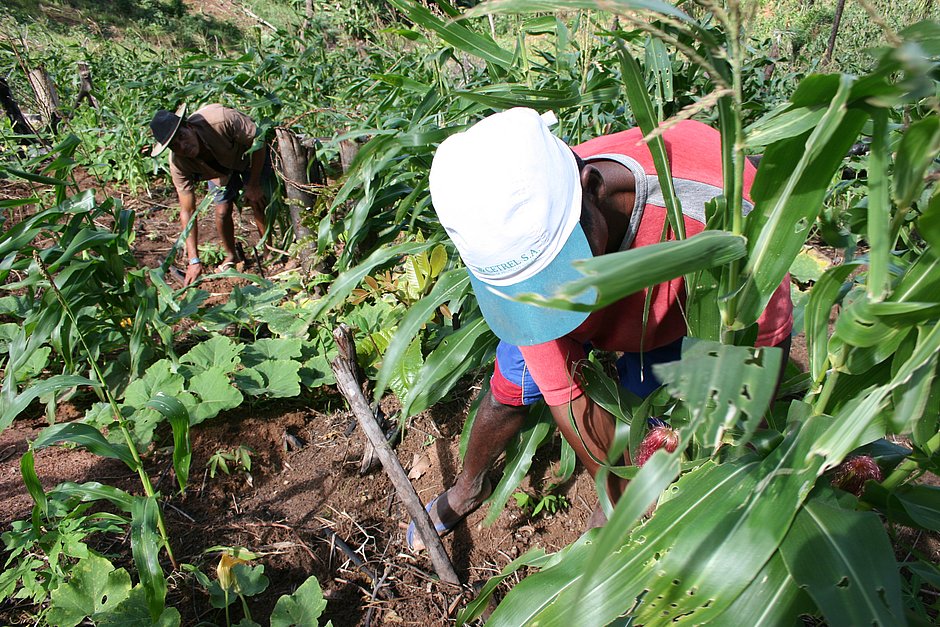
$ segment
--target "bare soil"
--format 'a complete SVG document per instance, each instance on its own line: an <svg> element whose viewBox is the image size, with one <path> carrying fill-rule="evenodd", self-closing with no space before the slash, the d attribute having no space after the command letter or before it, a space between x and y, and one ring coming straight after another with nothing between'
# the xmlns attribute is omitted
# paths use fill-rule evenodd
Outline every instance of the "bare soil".
<svg viewBox="0 0 940 627"><path fill-rule="evenodd" d="M259 554L270 584L265 592L247 600L253 618L264 625L278 597L292 592L311 575L318 577L328 602L324 618L338 627L373 624L448 624L472 596L472 583L485 580L534 545L554 552L578 538L596 502L592 481L582 470L556 493L564 495L571 506L554 515L529 518L511 501L493 526L482 528L486 506L469 516L444 543L464 587L440 584L426 555L412 553L404 542L409 517L381 468L359 477L363 437L340 394L325 387L300 398L244 405L192 429L193 456L190 485L185 495L179 495L172 469L169 433L160 434L147 460L148 472L164 496L164 513L177 563L193 564L212 577L220 554L206 550L215 546L241 546ZM396 451L406 471L423 466L412 483L425 503L451 484L459 469L458 442L476 381L466 381L458 398L439 405L411 420ZM20 478L19 461L28 444L48 423L42 407L36 404L0 436L0 531L8 530L12 521L28 517L33 504ZM99 481L141 494L138 478L121 463L75 449L53 447L36 453L36 470L46 490L63 481ZM141 264L152 268L163 262L180 230L167 190L157 190L155 199L125 194L124 204L137 211L135 255ZM208 594L189 577L178 573L171 578L167 602L181 611L184 625L225 623L224 612L210 606ZM251 449L251 473L233 469L209 477L209 458L217 452L230 452L239 445ZM557 447L544 447L529 478L538 488L551 481L558 459ZM96 547L133 572L129 537L109 537ZM0 606L0 625L28 624L32 607L8 601ZM56 422L80 418L92 399L75 399L58 407ZM237 281L215 279L201 285L223 301ZM247 246L255 241L249 215L236 216L237 233ZM211 216L200 220L201 241L219 242ZM263 270L269 275L284 269L281 260L267 259ZM242 617L238 603L231 607L233 624ZM388 413L395 412L395 398L388 398Z"/></svg>

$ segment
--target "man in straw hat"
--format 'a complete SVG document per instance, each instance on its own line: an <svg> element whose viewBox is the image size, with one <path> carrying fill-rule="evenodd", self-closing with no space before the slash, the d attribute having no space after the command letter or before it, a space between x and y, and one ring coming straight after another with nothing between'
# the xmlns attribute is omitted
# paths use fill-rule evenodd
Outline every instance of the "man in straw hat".
<svg viewBox="0 0 940 627"><path fill-rule="evenodd" d="M682 278L654 286L592 313L544 308L511 300L516 294L533 293L551 297L559 286L582 277L572 262L660 242L667 221L665 205L651 155L638 128L598 138L572 148L552 134L545 119L532 109L519 108L497 113L446 139L436 151L430 173L430 190L434 209L469 270L469 277L486 322L500 339L489 392L481 401L471 431L463 468L454 485L426 506L439 532L446 533L478 507L491 491L486 472L524 422L528 405L544 398L559 429L593 477L599 467L597 459L606 459L614 434L614 418L584 394L579 382L578 363L586 357L586 346L622 353L617 363L621 384L643 398L660 386L651 366L680 359L681 341L687 330L681 307L685 297ZM697 121L683 121L663 133L688 237L704 230L706 202L722 193L720 133ZM787 278L780 284L759 321L758 346L779 346L788 352L793 316ZM606 488L615 501L626 483L612 475ZM745 208L751 209L747 197L756 170L748 163L745 172ZM422 548L412 522L406 538L411 548ZM598 508L588 525L602 525L605 519ZM648 291L650 299L648 320L642 320ZM594 293L587 293L582 302L594 302Z"/></svg>
<svg viewBox="0 0 940 627"><path fill-rule="evenodd" d="M262 142L258 149L251 151L258 130L252 119L239 111L216 104L208 104L186 118L184 104L175 113L162 109L153 116L150 127L156 142L150 154L158 157L167 147L171 150L170 171L180 204L180 219L184 229L196 209L195 185L202 180L208 181L209 192L215 206L215 222L226 256L218 270L226 270L242 260L235 242L233 215L234 204L241 191L252 212L261 241L266 233L265 214L266 200L262 185L271 172L267 146ZM198 252L198 227L195 223L186 240L187 269L183 285L188 285L203 273L203 265Z"/></svg>

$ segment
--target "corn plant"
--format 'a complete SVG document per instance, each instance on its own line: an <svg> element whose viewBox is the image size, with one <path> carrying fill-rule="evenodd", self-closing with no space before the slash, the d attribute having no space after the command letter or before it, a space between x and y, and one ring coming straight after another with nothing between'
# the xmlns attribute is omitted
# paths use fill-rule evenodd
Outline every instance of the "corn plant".
<svg viewBox="0 0 940 627"><path fill-rule="evenodd" d="M930 182L940 146L935 81L918 68L938 66L937 24L919 23L898 34L892 46L878 52L871 72L865 76L813 75L803 80L788 102L746 129L743 123L741 20L737 4L707 6L728 35L722 42L670 5L604 2L605 10L653 9L652 19L631 23L679 46L681 52L709 68L723 139L726 196L714 207L709 231L693 238L597 258L581 264L585 279L562 287L543 305L570 308L571 297L590 286L599 291L595 308L664 279L687 274L690 334L680 361L656 369L672 399L660 411L673 412L682 444L674 453L656 452L641 469L607 464L607 471L633 479L605 525L554 556L533 554L508 566L503 576L524 564L542 569L513 588L487 624L665 624L679 620L715 624L773 624L794 622L802 614L822 616L829 625L903 624L914 599L902 597L901 568L938 575L933 564L896 564L883 521L937 531L936 489L910 482L920 473L937 469L931 456L938 446L934 383L938 342L932 223L937 197ZM768 412L779 358L773 351L747 349L747 332L803 246L848 150L864 131L870 143L866 205L854 227L868 246L866 257L826 270L811 292L805 313L810 356L810 387L806 395L774 409L769 430L758 432L759 419ZM861 499L831 487L828 474L861 447L891 469L884 481L867 483ZM637 443L656 397L639 402L609 390L594 393L601 404L619 414L626 431L609 460ZM651 134L659 124L640 69L627 45L619 45L626 94L640 127ZM739 204L745 149L765 148L752 193L756 209L744 219ZM507 0L488 3L482 10L530 11L545 8L544 3ZM891 433L907 436L913 449L878 444ZM835 303L843 306L831 335L826 324ZM665 154L652 133L650 149L664 167ZM589 7L593 2L560 2L554 6ZM654 515L643 516L658 501ZM463 618L476 616L476 605Z"/></svg>

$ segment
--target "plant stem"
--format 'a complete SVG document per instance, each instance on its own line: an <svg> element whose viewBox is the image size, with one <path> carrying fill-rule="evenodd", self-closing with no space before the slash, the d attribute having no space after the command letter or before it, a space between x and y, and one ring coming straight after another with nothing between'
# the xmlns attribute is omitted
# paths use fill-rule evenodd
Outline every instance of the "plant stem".
<svg viewBox="0 0 940 627"><path fill-rule="evenodd" d="M155 497L155 491L143 465L136 446L128 428L127 422L123 417L111 391L95 358L86 341L75 316L66 300L59 290L51 274L40 257L39 252L34 250L33 258L43 275L49 282L55 296L71 320L80 341L88 357L89 362L101 386L132 457L134 463L131 468L137 472L146 496ZM176 565L163 518L162 511L158 508L157 523L167 554L175 571Z"/></svg>

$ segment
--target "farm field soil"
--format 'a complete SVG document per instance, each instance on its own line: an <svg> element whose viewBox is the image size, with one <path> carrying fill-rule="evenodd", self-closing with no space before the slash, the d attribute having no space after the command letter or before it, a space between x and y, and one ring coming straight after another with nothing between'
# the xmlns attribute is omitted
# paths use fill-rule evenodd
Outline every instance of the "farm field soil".
<svg viewBox="0 0 940 627"><path fill-rule="evenodd" d="M597 499L590 478L581 470L560 490L571 506L553 516L530 518L522 514L512 499L494 525L481 528L487 507L483 506L443 542L464 585L460 589L436 582L426 554L413 554L405 544L405 526L410 518L380 466L364 477L358 476L363 438L358 427L347 433L354 418L337 392L325 389L314 397L244 405L194 428L190 486L185 496L175 495L170 453L157 449L150 458L148 470L165 498L164 511L176 561L195 565L214 578L219 553L205 553L212 546L241 546L257 553L271 584L264 593L247 599L254 620L264 625L279 595L292 593L310 574L318 577L328 601L324 616L336 625L447 625L472 596L472 584L486 579L533 546L555 551L578 538ZM469 389L463 398L439 405L414 419L396 450L406 471L415 470L413 483L425 503L451 484L459 468L458 441L472 393ZM35 405L0 436L0 530L7 531L11 521L28 517L32 503L20 478L19 461L28 444L47 423L41 407ZM61 481L102 481L140 494L136 476L118 462L77 450L53 448L36 452L36 469L47 490ZM167 209L175 199L142 201L128 196L124 204L137 210L135 254L142 265L154 267L163 261L180 226ZM167 602L180 610L184 625L225 624L224 611L210 607L208 594L188 577L171 576ZM208 459L218 451L229 452L240 445L251 449L251 475L239 470L208 477ZM94 547L112 557L115 564L133 571L128 537L110 537ZM541 452L531 474L548 483L559 459L557 447ZM28 624L28 608L8 602L0 607L0 625ZM81 417L89 400L78 399L58 407L57 422ZM233 283L214 279L202 286L223 302ZM200 222L201 241L219 241L210 217ZM247 213L238 228L244 237L252 237ZM242 617L238 602L231 607L233 624ZM278 272L278 263L268 263L265 272ZM344 542L361 566L339 547ZM394 399L388 399L388 414L394 412Z"/></svg>

